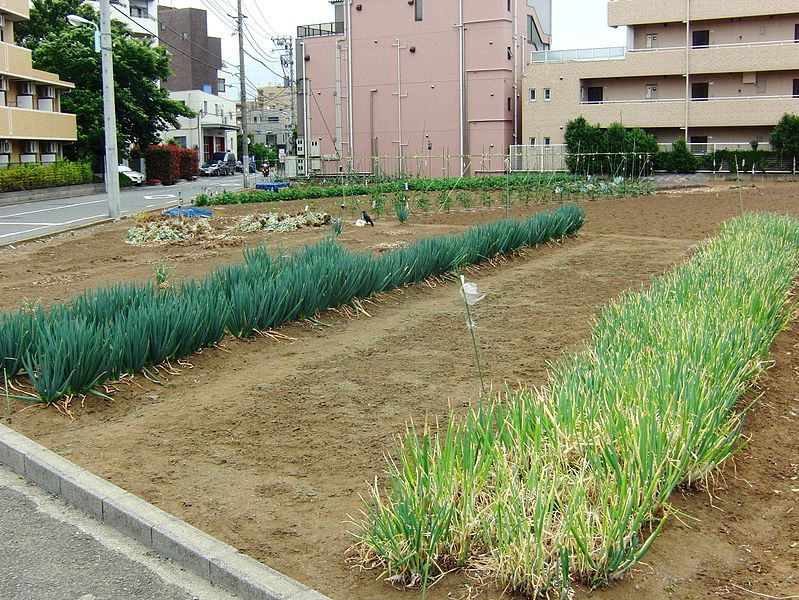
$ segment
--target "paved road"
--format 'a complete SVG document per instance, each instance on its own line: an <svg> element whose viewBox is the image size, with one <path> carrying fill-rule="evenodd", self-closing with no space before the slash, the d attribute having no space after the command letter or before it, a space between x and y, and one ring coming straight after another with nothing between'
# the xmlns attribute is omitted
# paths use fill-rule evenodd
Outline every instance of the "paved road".
<svg viewBox="0 0 799 600"><path fill-rule="evenodd" d="M2 541L0 552L0 600L236 600L234 596L214 587L206 581L178 567L113 529L92 519L19 477L4 466L0 466L0 533Z"/></svg>
<svg viewBox="0 0 799 600"><path fill-rule="evenodd" d="M0 207L0 245L5 245L97 222L107 218L107 198L105 194L100 194L59 200L35 202ZM233 191L242 189L242 176L240 174L224 177L204 178L194 182L184 182L171 186L129 188L121 191L122 215L135 214L142 211L175 205L181 202L188 203L207 188L211 188L216 192L224 190Z"/></svg>

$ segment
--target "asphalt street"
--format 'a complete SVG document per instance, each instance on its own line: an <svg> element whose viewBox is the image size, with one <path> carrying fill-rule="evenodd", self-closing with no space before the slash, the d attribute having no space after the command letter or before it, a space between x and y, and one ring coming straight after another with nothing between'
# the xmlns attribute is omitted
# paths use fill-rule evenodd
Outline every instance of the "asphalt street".
<svg viewBox="0 0 799 600"><path fill-rule="evenodd" d="M19 477L4 466L0 466L0 534L2 541L0 548L0 600L234 600L235 596L223 591L197 576L184 570L106 525L96 521Z"/></svg>
<svg viewBox="0 0 799 600"><path fill-rule="evenodd" d="M98 222L108 218L107 196L102 194L63 199L34 202L0 207L0 246L14 243ZM146 186L124 189L121 193L122 215L129 215L158 208L173 206L180 203L187 204L206 189L216 192L224 190L233 191L242 189L242 174L223 177L203 178L193 182L182 182L173 186Z"/></svg>

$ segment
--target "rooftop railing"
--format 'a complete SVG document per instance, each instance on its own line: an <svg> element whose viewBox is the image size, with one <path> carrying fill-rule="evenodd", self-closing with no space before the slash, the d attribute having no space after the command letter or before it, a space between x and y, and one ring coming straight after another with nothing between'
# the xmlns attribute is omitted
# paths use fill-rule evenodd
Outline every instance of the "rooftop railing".
<svg viewBox="0 0 799 600"><path fill-rule="evenodd" d="M297 31L297 38L303 38L325 36L343 34L344 32L344 21L338 21L336 22L332 22L308 25L298 26Z"/></svg>
<svg viewBox="0 0 799 600"><path fill-rule="evenodd" d="M624 59L626 54L626 47L613 47L559 50L555 50L533 51L531 57L531 62L537 63L558 62L586 61L607 60L615 60Z"/></svg>

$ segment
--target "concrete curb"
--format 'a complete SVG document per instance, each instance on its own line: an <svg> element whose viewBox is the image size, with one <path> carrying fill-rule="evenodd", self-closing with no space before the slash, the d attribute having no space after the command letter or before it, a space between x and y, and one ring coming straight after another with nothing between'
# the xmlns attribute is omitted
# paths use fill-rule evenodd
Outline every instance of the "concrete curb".
<svg viewBox="0 0 799 600"><path fill-rule="evenodd" d="M11 206L22 204L41 202L51 200L60 200L74 198L89 195L105 193L105 186L101 183L95 184L85 184L69 186L62 186L46 188L39 188L31 190L23 190L15 192L6 192L0 193L0 206Z"/></svg>
<svg viewBox="0 0 799 600"><path fill-rule="evenodd" d="M82 468L0 423L0 461L15 472L99 520L130 536L179 565L209 580L214 584L247 600L331 600L325 596L262 564L230 546Z"/></svg>

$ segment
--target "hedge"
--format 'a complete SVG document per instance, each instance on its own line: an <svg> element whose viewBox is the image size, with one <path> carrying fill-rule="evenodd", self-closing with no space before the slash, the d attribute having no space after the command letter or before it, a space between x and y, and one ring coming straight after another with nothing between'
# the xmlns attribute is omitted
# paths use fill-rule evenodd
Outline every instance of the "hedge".
<svg viewBox="0 0 799 600"><path fill-rule="evenodd" d="M146 160L147 176L148 180L158 180L164 185L171 185L177 183L181 177L181 167L180 148L173 146L151 146L144 153Z"/></svg>
<svg viewBox="0 0 799 600"><path fill-rule="evenodd" d="M4 169L0 169L0 192L9 192L93 183L94 178L90 162L83 162L58 161L47 165L33 164L11 167Z"/></svg>

